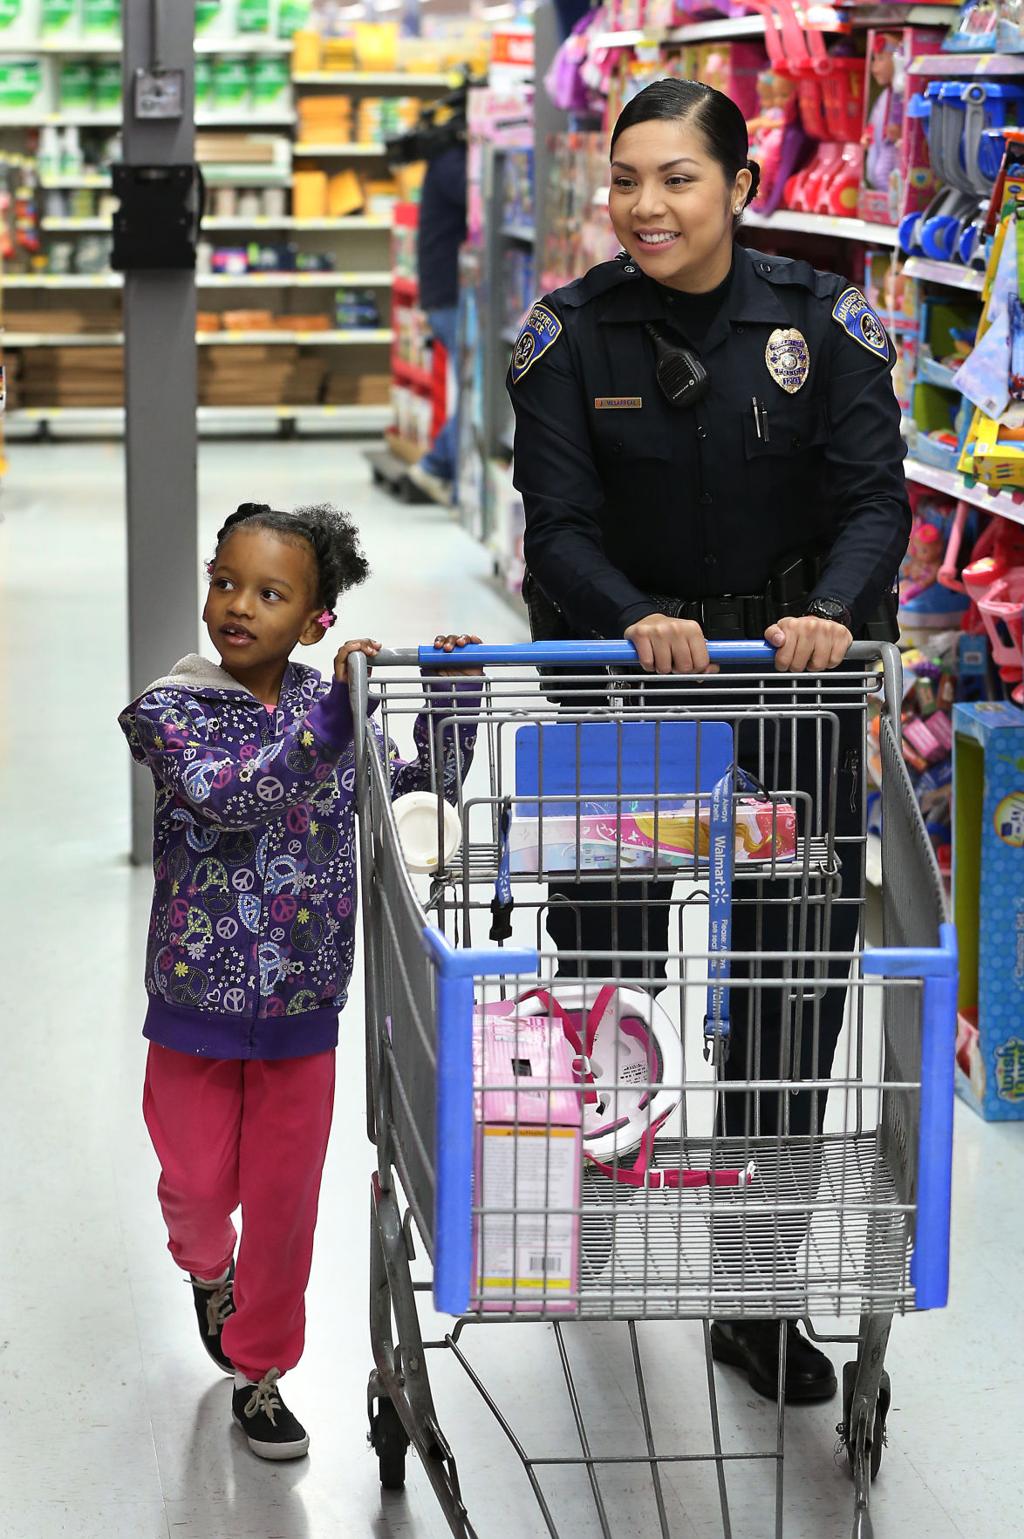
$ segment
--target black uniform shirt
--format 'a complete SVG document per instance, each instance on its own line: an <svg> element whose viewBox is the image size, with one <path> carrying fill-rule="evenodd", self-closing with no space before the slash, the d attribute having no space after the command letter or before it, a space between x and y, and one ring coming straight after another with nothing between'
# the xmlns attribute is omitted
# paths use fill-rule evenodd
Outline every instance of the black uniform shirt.
<svg viewBox="0 0 1024 1539"><path fill-rule="evenodd" d="M732 276L698 349L711 380L706 398L690 409L672 408L656 384L654 346L643 325L650 320L668 337L688 298L654 283L623 257L597 267L535 306L513 356L508 385L516 417L514 480L526 505L526 562L542 587L575 625L611 638L656 608L651 593L689 599L764 592L772 574L798 554L824 555L825 564L811 597L840 598L851 610L858 630L891 584L907 546L911 518L903 474L899 408L890 381L895 352L866 301L839 276L817 272L806 263L735 248ZM779 367L780 331L795 332L796 374ZM782 361L791 366L795 351L782 340Z"/></svg>

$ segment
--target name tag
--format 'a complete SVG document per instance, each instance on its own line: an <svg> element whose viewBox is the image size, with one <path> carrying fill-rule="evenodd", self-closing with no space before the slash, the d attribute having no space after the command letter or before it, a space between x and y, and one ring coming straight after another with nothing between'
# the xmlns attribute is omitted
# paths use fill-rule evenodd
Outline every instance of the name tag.
<svg viewBox="0 0 1024 1539"><path fill-rule="evenodd" d="M617 409L621 410L630 409L642 409L642 397L636 396L629 397L622 396L620 397L613 397L595 398L594 405L596 410L604 410Z"/></svg>

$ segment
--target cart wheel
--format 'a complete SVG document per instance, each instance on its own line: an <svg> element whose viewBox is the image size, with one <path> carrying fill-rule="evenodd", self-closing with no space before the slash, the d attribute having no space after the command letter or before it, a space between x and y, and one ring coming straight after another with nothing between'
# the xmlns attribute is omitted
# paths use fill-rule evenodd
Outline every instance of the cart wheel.
<svg viewBox="0 0 1024 1539"><path fill-rule="evenodd" d="M880 1382L873 1427L870 1434L871 1453L870 1472L872 1482L876 1478L881 1464L885 1440L886 1420L891 1401L891 1385L888 1373L883 1370ZM842 1428L851 1475L855 1473L856 1446L857 1442L856 1429L851 1426L852 1403L857 1369L856 1361L844 1364L843 1379L844 1413Z"/></svg>
<svg viewBox="0 0 1024 1539"><path fill-rule="evenodd" d="M409 1439L399 1416L391 1400L383 1398L378 1402L377 1411L371 1422L371 1444L378 1456L380 1485L386 1490L401 1490L405 1483L405 1460Z"/></svg>

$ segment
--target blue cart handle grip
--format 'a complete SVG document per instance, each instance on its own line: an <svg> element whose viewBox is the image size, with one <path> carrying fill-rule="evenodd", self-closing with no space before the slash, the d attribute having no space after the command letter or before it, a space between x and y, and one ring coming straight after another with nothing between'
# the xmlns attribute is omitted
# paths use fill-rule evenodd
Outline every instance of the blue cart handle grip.
<svg viewBox="0 0 1024 1539"><path fill-rule="evenodd" d="M594 666L637 665L637 652L633 643L626 641L548 641L514 645L470 645L450 652L425 646L417 650L416 659L420 666ZM774 660L775 649L763 642L746 640L731 642L708 642L709 659L714 663L730 665L763 665ZM378 661L390 660L393 654L382 654Z"/></svg>

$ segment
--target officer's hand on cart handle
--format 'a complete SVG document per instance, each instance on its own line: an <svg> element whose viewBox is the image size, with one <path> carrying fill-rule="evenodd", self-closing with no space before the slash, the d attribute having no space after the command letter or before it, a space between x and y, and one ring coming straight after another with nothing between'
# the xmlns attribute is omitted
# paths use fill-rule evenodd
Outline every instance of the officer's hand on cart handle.
<svg viewBox="0 0 1024 1539"><path fill-rule="evenodd" d="M675 618L659 613L653 613L644 617L626 629L623 637L634 644L640 664L647 671L662 674L682 673L697 674L713 674L719 671L718 665L710 662L706 642L698 622Z"/></svg>
<svg viewBox="0 0 1024 1539"><path fill-rule="evenodd" d="M850 630L844 625L813 615L800 616L785 616L765 630L765 640L776 649L775 668L779 671L825 671L837 667L845 658L853 640Z"/></svg>
<svg viewBox="0 0 1024 1539"><path fill-rule="evenodd" d="M344 682L348 682L347 660L350 655L356 652L362 652L372 661L381 650L382 644L369 638L347 640L336 654L334 669L335 679Z"/></svg>
<svg viewBox="0 0 1024 1539"><path fill-rule="evenodd" d="M481 638L473 634L459 633L457 634L440 634L434 638L434 648L448 653L469 645L482 645ZM431 667L430 672L447 677L482 676L484 670L480 667L462 668L449 668Z"/></svg>

